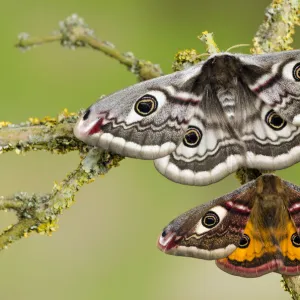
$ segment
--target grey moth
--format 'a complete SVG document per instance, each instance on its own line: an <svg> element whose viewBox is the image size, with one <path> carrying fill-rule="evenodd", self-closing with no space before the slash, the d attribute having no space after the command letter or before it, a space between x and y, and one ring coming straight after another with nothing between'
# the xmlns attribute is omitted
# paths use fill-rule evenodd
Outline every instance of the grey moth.
<svg viewBox="0 0 300 300"><path fill-rule="evenodd" d="M128 157L153 160L158 171L169 179L179 183L191 185L207 185L218 181L241 167L256 168L263 170L275 170L289 167L300 160L300 50L259 55L220 53L210 56L207 60L185 70L136 84L103 98L89 107L74 128L75 136L86 143Z"/></svg>

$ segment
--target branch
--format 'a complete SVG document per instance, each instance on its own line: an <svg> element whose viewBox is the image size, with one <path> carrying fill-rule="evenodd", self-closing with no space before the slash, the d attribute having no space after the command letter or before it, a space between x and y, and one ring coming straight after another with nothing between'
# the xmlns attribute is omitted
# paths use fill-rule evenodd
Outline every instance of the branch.
<svg viewBox="0 0 300 300"><path fill-rule="evenodd" d="M205 44L207 53L201 53L203 54L198 53L195 49L186 49L178 52L175 56L175 60L172 65L173 71L179 71L190 67L205 59L211 54L217 53L220 52L220 51L213 37L213 33L209 33L208 31L205 31L197 38Z"/></svg>
<svg viewBox="0 0 300 300"><path fill-rule="evenodd" d="M64 154L76 150L80 152L82 160L78 167L72 172L60 183L55 185L51 193L40 195L24 193L18 193L10 197L0 197L0 210L13 210L19 219L17 224L11 226L0 235L0 250L4 249L10 244L33 231L46 234L50 234L57 229L57 218L63 209L70 207L74 200L75 194L84 184L92 182L95 178L108 172L112 166L117 166L122 157L116 155L112 155L104 151L89 147L74 137L73 132L73 128L77 119L77 115L64 110L57 118L46 117L42 119L32 118L27 122L16 125L6 122L0 122L0 153L5 153L10 151L14 151L18 154L30 151L42 150L54 153Z"/></svg>
<svg viewBox="0 0 300 300"><path fill-rule="evenodd" d="M210 55L213 54L220 52L220 50L215 42L213 37L213 33L209 33L208 31L204 31L201 36L198 36L199 39L206 44L207 53Z"/></svg>
<svg viewBox="0 0 300 300"><path fill-rule="evenodd" d="M100 41L95 35L93 30L86 24L82 18L75 14L74 14L64 20L64 21L59 22L60 28L59 32L52 35L41 37L32 37L26 33L21 33L18 38L18 42L14 45L22 50L28 50L35 46L53 42L57 42L66 47L73 49L80 47L88 47L101 52L115 59L128 68L133 73L137 75L139 80L142 81L161 76L163 74L159 64L154 64L149 61L138 59L134 56L132 52L121 53L111 42L105 41Z"/></svg>
<svg viewBox="0 0 300 300"><path fill-rule="evenodd" d="M65 179L60 183L55 185L51 193L49 194L35 195L37 194L30 195L27 193L19 193L7 198L2 197L0 200L0 209L10 209L15 211L19 220L17 224L11 226L0 235L0 250L7 248L7 246L34 231L40 233L50 235L56 230L57 226L58 216L65 208L69 208L74 202L75 195L83 185L94 181L97 176L106 174L111 168L118 165L123 158L117 155L112 155L104 151L101 151L95 148L90 148L84 155L83 159L79 165L74 171L67 175Z"/></svg>
<svg viewBox="0 0 300 300"><path fill-rule="evenodd" d="M18 210L20 209L24 206L24 202L20 200L18 200L14 197L8 197L6 198L2 196L0 199L0 210L4 210L11 209Z"/></svg>
<svg viewBox="0 0 300 300"><path fill-rule="evenodd" d="M42 119L31 118L26 122L16 125L9 122L0 122L0 154L13 151L18 154L30 151L42 150L54 153L64 154L70 151L79 150L82 160L78 168L66 176L61 183L54 186L52 193L42 195L19 193L13 196L0 199L0 210L10 209L14 211L18 217L18 223L10 227L0 235L0 251L13 242L33 231L50 234L57 228L57 217L62 211L73 203L75 194L83 184L93 182L98 175L102 175L109 171L112 166L117 166L122 157L89 147L75 138L72 131L78 116L65 110L56 118L46 117ZM144 80L163 75L159 66L148 61L136 59L132 53L121 54L111 43L102 41L96 38L93 32L83 20L75 14L60 23L60 32L49 36L41 37L31 37L25 33L19 34L19 40L16 46L22 50L28 50L34 46L58 41L62 45L74 49L78 47L88 47L108 55L128 67L130 71L138 75L139 80Z"/></svg>
<svg viewBox="0 0 300 300"><path fill-rule="evenodd" d="M43 150L50 151L53 153L64 153L75 150L82 150L85 145L76 139L73 134L73 128L78 116L73 113L69 113L66 109L56 118L46 117L42 119L35 118L31 118L26 122L19 124L12 124L9 122L0 122L0 154L5 152L14 151L18 154L30 151Z"/></svg>
<svg viewBox="0 0 300 300"><path fill-rule="evenodd" d="M295 26L300 24L300 18L299 20L300 12L300 7L299 0L273 0L270 6L267 7L265 14L265 19L259 28L253 40L254 48L253 46L252 52L257 54L271 52L290 50L293 40L292 36L294 35L295 31Z"/></svg>

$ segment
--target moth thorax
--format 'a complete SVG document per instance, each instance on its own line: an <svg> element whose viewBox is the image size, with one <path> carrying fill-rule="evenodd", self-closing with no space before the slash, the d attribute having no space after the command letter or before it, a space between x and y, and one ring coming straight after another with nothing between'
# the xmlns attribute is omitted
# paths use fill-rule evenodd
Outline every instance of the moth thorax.
<svg viewBox="0 0 300 300"><path fill-rule="evenodd" d="M271 195L258 196L257 200L254 205L251 216L255 219L256 224L260 227L261 226L269 228L282 228L288 222L289 216L285 206L283 198L278 195L274 194L269 194Z"/></svg>
<svg viewBox="0 0 300 300"><path fill-rule="evenodd" d="M231 55L222 55L220 56L216 56L211 59L210 58L207 62L207 66L210 68L215 80L221 84L227 86L227 84L231 82L233 77L239 74L239 70L241 65L241 62L235 57Z"/></svg>
<svg viewBox="0 0 300 300"><path fill-rule="evenodd" d="M276 195L280 198L284 197L285 193L284 186L282 181L279 177L275 176L272 174L268 175L265 175L258 178L256 184L256 188L257 194L261 196L262 198L266 198L270 196L276 196Z"/></svg>

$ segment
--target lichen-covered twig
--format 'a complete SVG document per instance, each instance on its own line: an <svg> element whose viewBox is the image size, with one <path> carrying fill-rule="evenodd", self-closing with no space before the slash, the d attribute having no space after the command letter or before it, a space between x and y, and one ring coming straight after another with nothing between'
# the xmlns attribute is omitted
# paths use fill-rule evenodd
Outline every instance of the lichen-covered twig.
<svg viewBox="0 0 300 300"><path fill-rule="evenodd" d="M287 276L283 276L282 285L285 291L289 292L293 300L299 300L300 298L300 276L293 276L289 277Z"/></svg>
<svg viewBox="0 0 300 300"><path fill-rule="evenodd" d="M208 31L204 31L201 36L198 36L199 39L206 44L206 49L208 54L212 54L220 52L220 50L215 42L213 37L213 33L209 33Z"/></svg>
<svg viewBox="0 0 300 300"><path fill-rule="evenodd" d="M56 118L45 117L44 119L31 118L26 122L16 125L9 122L0 122L0 154L11 151L14 151L18 154L29 151L43 150L50 151L54 153L64 153L75 150L81 150L84 145L73 136L73 128L77 118L77 114L69 113L66 109Z"/></svg>
<svg viewBox="0 0 300 300"><path fill-rule="evenodd" d="M0 235L0 250L4 249L10 244L33 231L41 233L51 234L57 228L57 216L61 213L63 209L68 208L73 202L76 193L82 185L93 181L98 175L106 173L113 166L117 166L122 157L89 147L80 141L76 139L73 133L73 128L78 116L65 110L55 118L46 117L42 119L31 118L26 122L16 125L5 122L0 122L0 153L3 154L10 151L15 151L17 154L29 151L43 150L55 153L65 154L70 151L78 150L81 154L82 160L78 167L72 172L60 183L55 185L51 193L39 195L24 193L18 193L10 197L0 197L0 210L14 210L19 220L16 224L11 226Z"/></svg>
<svg viewBox="0 0 300 300"><path fill-rule="evenodd" d="M211 54L217 53L220 52L220 51L213 37L213 33L209 33L208 31L203 31L202 35L198 36L199 40L203 42L205 44L207 53L199 53L194 49L187 49L180 51L175 55L175 59L172 66L174 72L175 71L179 71L190 67L205 59Z"/></svg>
<svg viewBox="0 0 300 300"><path fill-rule="evenodd" d="M293 41L293 35L295 32L295 26L299 25L300 19L300 11L299 0L273 0L269 7L267 7L265 14L265 20L260 26L253 40L253 45L252 52L258 54L262 53L271 52L282 51L292 49L291 45Z"/></svg>
<svg viewBox="0 0 300 300"><path fill-rule="evenodd" d="M59 23L60 29L58 33L42 37L32 37L27 33L21 33L18 38L18 41L15 46L23 50L28 50L34 46L52 42L58 42L64 46L73 49L80 47L88 47L101 52L115 59L130 69L130 71L138 76L139 80L145 80L157 77L162 75L162 71L159 65L151 63L150 61L142 60L135 57L132 52L121 53L112 43L106 41L102 41L95 36L94 32L82 18L75 14L74 14Z"/></svg>
<svg viewBox="0 0 300 300"><path fill-rule="evenodd" d="M66 110L56 118L46 117L42 119L31 118L26 122L16 125L9 122L0 122L0 154L15 150L17 154L29 151L43 150L63 154L77 149L83 159L78 168L72 172L59 184L55 184L52 193L42 195L19 193L11 197L0 197L0 210L14 210L19 219L17 223L11 226L0 235L0 251L13 242L33 231L49 234L56 229L57 217L62 211L73 203L75 194L81 186L94 180L98 175L106 173L112 166L116 166L122 157L91 148L75 138L73 134L73 128L77 118L77 114L70 113ZM93 32L83 20L75 14L60 23L60 32L52 35L39 38L30 36L25 33L19 34L19 42L15 45L23 50L27 50L34 46L52 42L59 42L64 46L72 48L81 47L89 47L102 52L110 56L126 66L142 80L153 78L162 75L160 67L150 62L135 58L132 53L121 54L111 43L101 41L95 37Z"/></svg>
<svg viewBox="0 0 300 300"><path fill-rule="evenodd" d="M0 210L4 210L11 209L17 210L16 211L20 209L24 206L24 202L21 200L17 200L16 197L2 197L4 196L0 197Z"/></svg>
<svg viewBox="0 0 300 300"><path fill-rule="evenodd" d="M74 200L76 192L85 184L94 181L95 178L108 172L111 167L117 166L122 158L117 155L113 155L95 148L86 148L87 152L83 154L84 157L78 167L74 171L67 175L65 179L60 183L55 185L52 192L48 194L36 195L37 194L30 195L27 193L19 193L7 198L0 198L0 209L10 209L15 211L19 220L16 224L11 226L0 235L0 250L7 248L7 246L34 231L39 233L51 235L52 232L56 230L57 226L57 217L64 209L70 207Z"/></svg>

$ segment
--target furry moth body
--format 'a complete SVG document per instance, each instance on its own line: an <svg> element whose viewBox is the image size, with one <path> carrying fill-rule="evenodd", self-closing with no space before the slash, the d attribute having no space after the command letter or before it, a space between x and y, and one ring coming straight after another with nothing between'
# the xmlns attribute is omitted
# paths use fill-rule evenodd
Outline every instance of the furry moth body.
<svg viewBox="0 0 300 300"><path fill-rule="evenodd" d="M258 277L273 271L286 275L300 275L300 188L273 175L263 175L257 179L247 184L227 195L190 210L173 220L163 231L158 240L158 248L168 254L192 257L209 260L216 260L216 265L224 271L233 275L245 277Z"/></svg>
<svg viewBox="0 0 300 300"><path fill-rule="evenodd" d="M74 133L77 138L89 144L129 157L154 160L157 170L166 177L176 182L192 185L207 185L220 180L242 166L264 170L275 170L288 167L300 160L300 50L258 55L248 55L224 53L213 55L205 61L185 70L137 84L108 96L91 105L75 126Z"/></svg>

